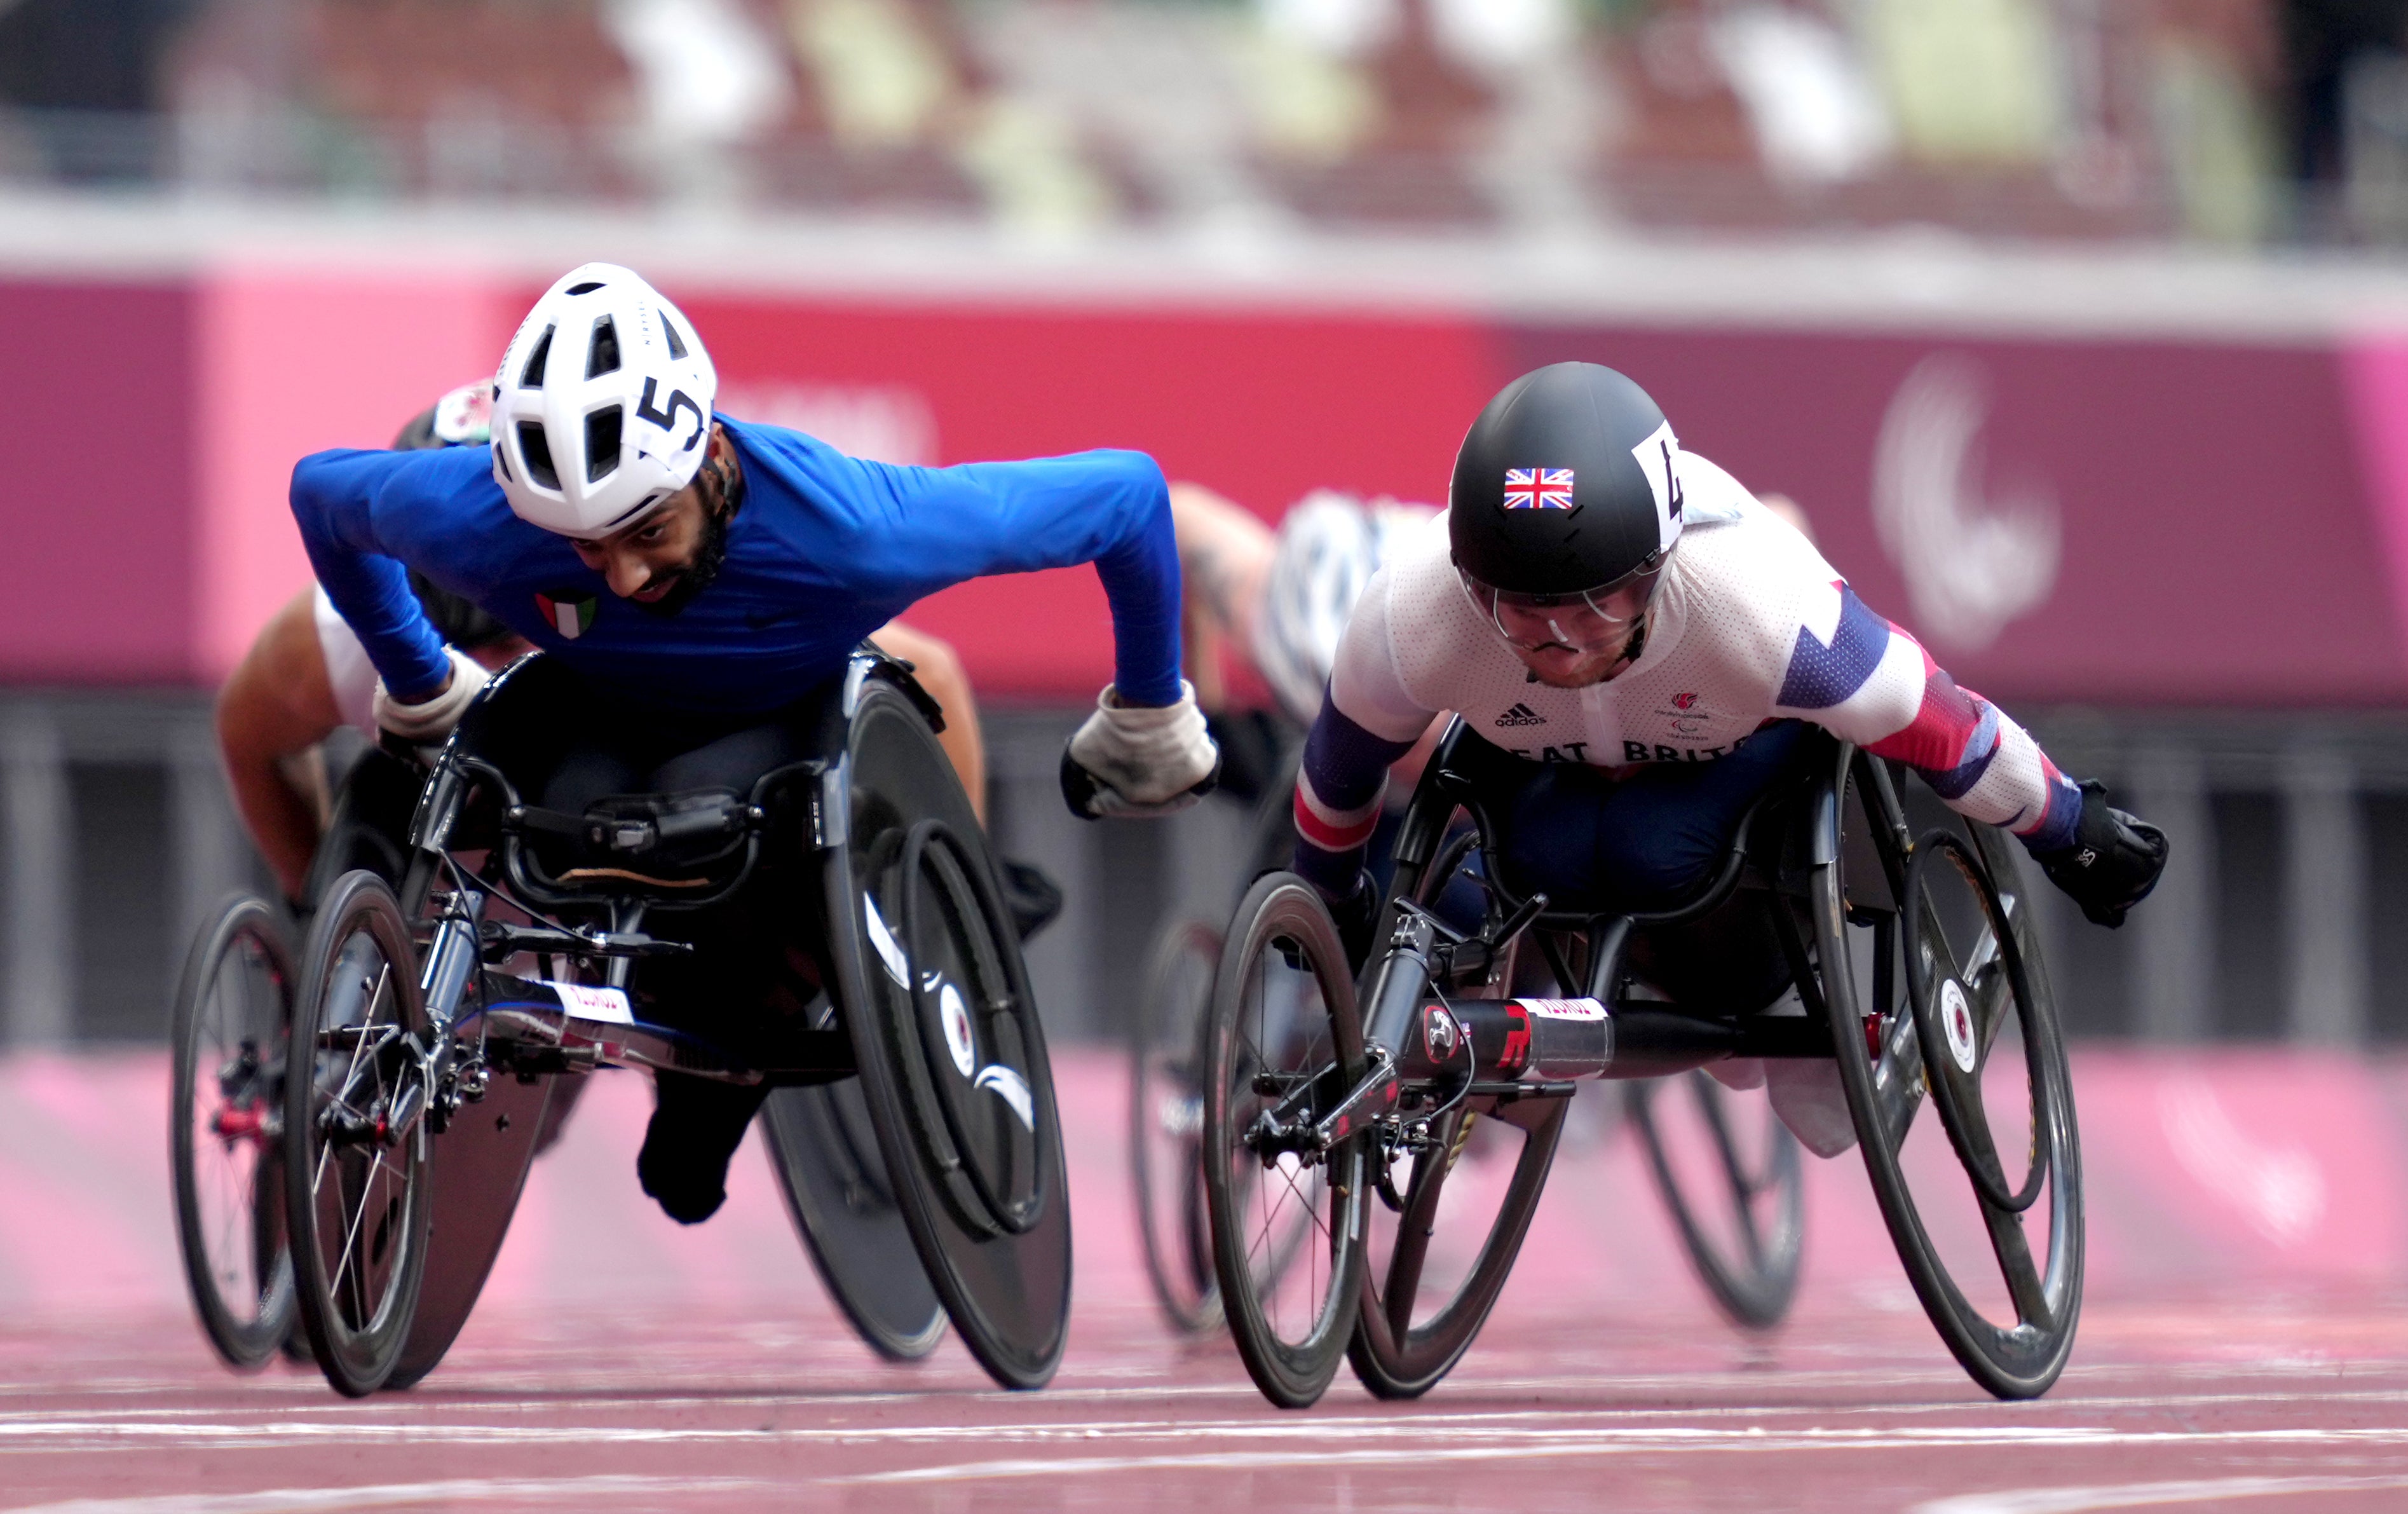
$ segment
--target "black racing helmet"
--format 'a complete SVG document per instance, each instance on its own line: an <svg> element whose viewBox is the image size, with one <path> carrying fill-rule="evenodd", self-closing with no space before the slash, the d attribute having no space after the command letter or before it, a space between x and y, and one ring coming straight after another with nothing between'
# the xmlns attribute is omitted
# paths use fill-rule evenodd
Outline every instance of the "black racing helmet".
<svg viewBox="0 0 2408 1514"><path fill-rule="evenodd" d="M407 423L393 441L393 450L430 450L448 446L483 444L490 439L490 383L481 381L447 393L437 403ZM505 624L465 598L442 589L413 569L408 574L410 585L432 624L449 643L469 653L505 641L516 635Z"/></svg>
<svg viewBox="0 0 2408 1514"><path fill-rule="evenodd" d="M1682 528L1681 497L1675 467L1680 446L1658 406L1639 385L1620 372L1596 364L1564 362L1539 368L1516 380L1493 398L1469 428L1459 449L1451 482L1449 528L1454 562L1468 579L1514 597L1574 598L1628 582L1637 586L1660 568Z"/></svg>

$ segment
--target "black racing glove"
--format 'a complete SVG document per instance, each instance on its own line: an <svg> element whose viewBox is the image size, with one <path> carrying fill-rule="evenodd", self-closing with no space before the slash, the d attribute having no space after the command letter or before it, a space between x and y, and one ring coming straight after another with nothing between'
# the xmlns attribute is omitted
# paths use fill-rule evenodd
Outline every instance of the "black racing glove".
<svg viewBox="0 0 2408 1514"><path fill-rule="evenodd" d="M2051 881L2079 904L2088 921L2111 928L2121 927L2128 910L2150 894L2162 872L2170 848L2162 830L2106 803L2106 786L2094 780L2081 783L2082 807L2073 842L2067 846L2031 854Z"/></svg>

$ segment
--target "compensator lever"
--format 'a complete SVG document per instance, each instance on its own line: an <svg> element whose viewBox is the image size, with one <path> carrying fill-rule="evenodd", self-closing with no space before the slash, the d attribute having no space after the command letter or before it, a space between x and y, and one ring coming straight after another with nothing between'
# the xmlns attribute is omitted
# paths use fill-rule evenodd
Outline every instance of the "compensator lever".
<svg viewBox="0 0 2408 1514"><path fill-rule="evenodd" d="M563 929L546 926L523 926L486 919L479 931L485 961L496 963L521 952L601 958L640 959L689 954L696 950L691 944L657 938L635 931L612 931L591 928Z"/></svg>

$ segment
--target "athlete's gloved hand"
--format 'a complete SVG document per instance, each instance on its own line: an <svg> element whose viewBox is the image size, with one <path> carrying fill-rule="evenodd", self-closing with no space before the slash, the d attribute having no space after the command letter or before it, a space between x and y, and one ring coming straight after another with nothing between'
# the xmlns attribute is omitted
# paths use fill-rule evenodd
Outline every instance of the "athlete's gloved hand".
<svg viewBox="0 0 2408 1514"><path fill-rule="evenodd" d="M1115 688L1108 685L1099 697L1097 708L1067 744L1060 771L1063 793L1072 812L1084 818L1164 815L1193 804L1214 786L1219 774L1219 753L1208 734L1191 685L1182 681L1179 701L1160 708L1120 704Z"/></svg>
<svg viewBox="0 0 2408 1514"><path fill-rule="evenodd" d="M441 691L421 703L407 703L393 698L380 678L372 698L372 713L379 728L421 747L438 744L445 740L490 676L482 667L456 647L444 647L452 665L451 680Z"/></svg>
<svg viewBox="0 0 2408 1514"><path fill-rule="evenodd" d="M2106 803L2106 786L2094 780L2081 783L2082 809L2071 844L2032 854L2051 881L2081 906L2087 920L2111 928L2121 927L2128 910L2148 895L2159 878L2168 858L2169 843L2160 829Z"/></svg>

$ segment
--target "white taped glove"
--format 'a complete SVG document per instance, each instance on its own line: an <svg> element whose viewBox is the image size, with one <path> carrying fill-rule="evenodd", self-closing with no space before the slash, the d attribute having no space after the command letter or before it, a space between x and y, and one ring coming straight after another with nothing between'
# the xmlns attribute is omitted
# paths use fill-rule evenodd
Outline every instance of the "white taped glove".
<svg viewBox="0 0 2408 1514"><path fill-rule="evenodd" d="M439 693L422 703L408 703L393 699L381 679L377 683L372 699L372 712L378 728L420 746L439 744L449 734L490 677L485 669L457 648L447 645L445 649L452 667L449 685Z"/></svg>
<svg viewBox="0 0 2408 1514"><path fill-rule="evenodd" d="M1220 756L1209 735L1191 685L1182 681L1179 701L1164 708L1121 705L1114 686L1107 685L1098 698L1097 708L1068 743L1060 771L1064 795L1072 812L1085 818L1166 815L1194 804L1218 782Z"/></svg>

